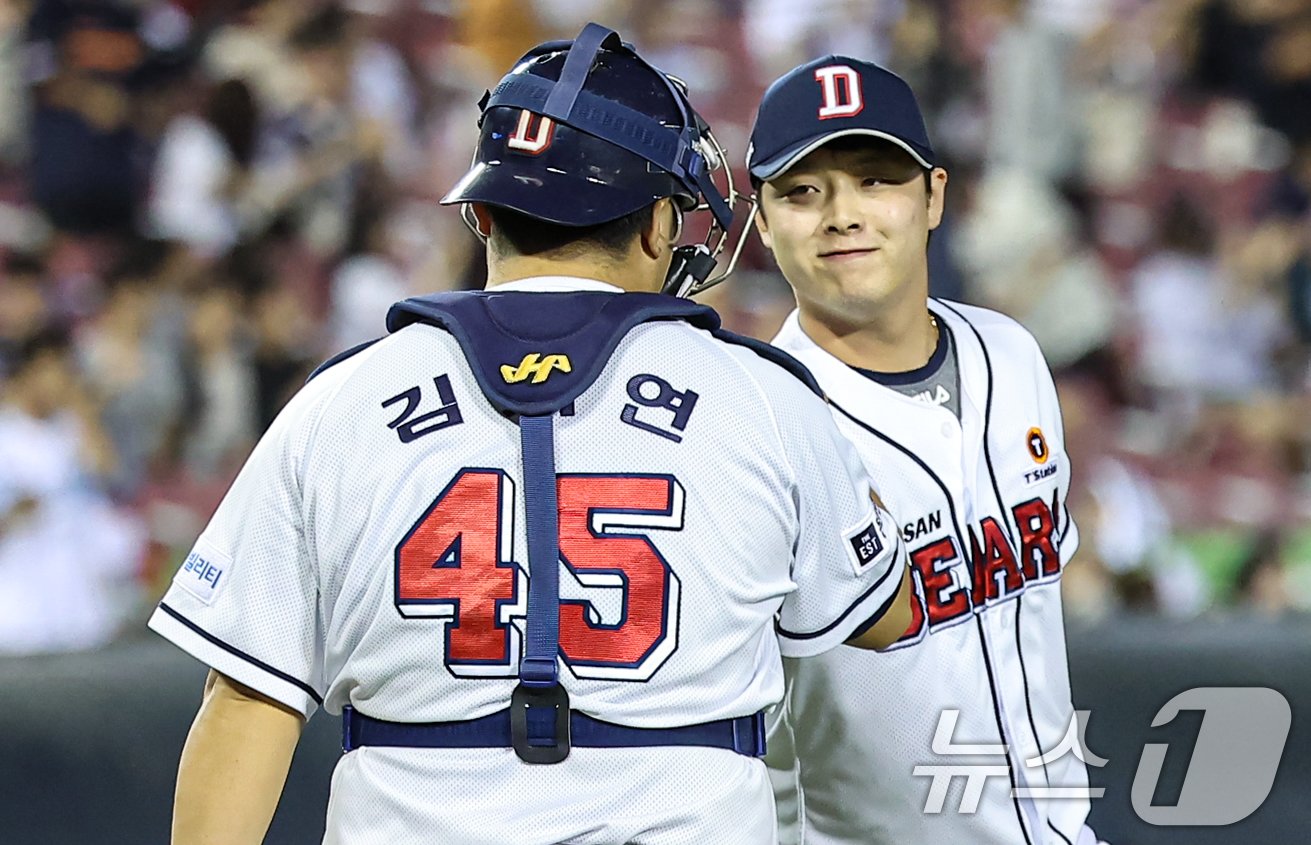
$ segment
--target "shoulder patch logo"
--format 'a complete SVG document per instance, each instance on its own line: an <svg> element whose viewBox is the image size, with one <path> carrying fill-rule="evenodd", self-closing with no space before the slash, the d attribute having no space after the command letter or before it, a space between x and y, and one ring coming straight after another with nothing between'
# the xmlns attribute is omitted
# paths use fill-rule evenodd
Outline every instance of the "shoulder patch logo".
<svg viewBox="0 0 1311 845"><path fill-rule="evenodd" d="M853 553L853 564L857 574L862 573L879 558L885 548L880 531L881 525L876 527L873 521L846 537Z"/></svg>
<svg viewBox="0 0 1311 845"><path fill-rule="evenodd" d="M530 353L523 358L516 367L506 364L501 365L500 372L504 382L511 384L519 383L531 378L531 384L539 384L547 380L555 369L568 374L572 369L570 359L565 354L549 354L544 357L539 353Z"/></svg>
<svg viewBox="0 0 1311 845"><path fill-rule="evenodd" d="M195 546L175 575L173 583L207 605L211 604L227 581L227 576L232 564L232 558L227 554L202 537Z"/></svg>
<svg viewBox="0 0 1311 845"><path fill-rule="evenodd" d="M1031 427L1027 434L1027 447L1030 455L1034 462L1040 464L1044 464L1048 461L1050 454L1044 435L1040 428L1036 427Z"/></svg>

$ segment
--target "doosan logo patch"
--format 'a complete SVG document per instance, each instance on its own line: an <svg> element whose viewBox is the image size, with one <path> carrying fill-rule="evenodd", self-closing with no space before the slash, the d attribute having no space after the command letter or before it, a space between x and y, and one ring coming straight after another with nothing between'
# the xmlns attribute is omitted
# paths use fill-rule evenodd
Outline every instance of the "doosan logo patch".
<svg viewBox="0 0 1311 845"><path fill-rule="evenodd" d="M207 605L212 603L226 582L232 562L231 557L202 540L196 544L174 577L174 583Z"/></svg>

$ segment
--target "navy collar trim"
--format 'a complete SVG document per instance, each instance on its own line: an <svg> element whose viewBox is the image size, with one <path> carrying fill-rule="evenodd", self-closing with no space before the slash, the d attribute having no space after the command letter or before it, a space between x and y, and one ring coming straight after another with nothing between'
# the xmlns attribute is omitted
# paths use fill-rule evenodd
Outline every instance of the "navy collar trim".
<svg viewBox="0 0 1311 845"><path fill-rule="evenodd" d="M951 331L942 320L938 320L938 340L930 359L921 367L908 371L887 373L856 367L852 367L856 372L880 384L891 387L915 384L930 379L938 373L946 361L952 344Z"/></svg>

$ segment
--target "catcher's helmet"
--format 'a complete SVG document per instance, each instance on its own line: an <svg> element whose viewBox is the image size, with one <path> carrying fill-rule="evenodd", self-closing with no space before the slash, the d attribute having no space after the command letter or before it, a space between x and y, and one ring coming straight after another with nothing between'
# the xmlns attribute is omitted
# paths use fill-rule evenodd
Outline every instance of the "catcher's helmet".
<svg viewBox="0 0 1311 845"><path fill-rule="evenodd" d="M715 220L702 246L678 248L664 291L683 295L701 290L724 278L733 266L707 282L732 222L731 204L738 199L720 146L688 100L684 84L647 63L613 31L590 22L575 41L546 42L529 51L481 102L480 137L471 169L444 198L442 204L478 202L509 209L532 218L564 226L585 227L610 222L670 196L681 211L709 210ZM723 169L728 191L722 192L710 176L715 169Z"/></svg>

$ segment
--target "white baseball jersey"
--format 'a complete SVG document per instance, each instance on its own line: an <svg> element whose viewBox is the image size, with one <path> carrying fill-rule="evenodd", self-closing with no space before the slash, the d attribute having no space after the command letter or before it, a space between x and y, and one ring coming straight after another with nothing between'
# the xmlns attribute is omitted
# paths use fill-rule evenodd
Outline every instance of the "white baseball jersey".
<svg viewBox="0 0 1311 845"><path fill-rule="evenodd" d="M785 719L774 725L769 754L784 830L780 841L813 845L875 845L929 842L978 845L1077 845L1090 806L1086 797L1056 798L1041 794L1048 788L1087 789L1087 769L1065 741L1073 719L1059 585L1062 568L1073 554L1079 538L1066 506L1070 474L1057 398L1048 368L1032 336L1012 319L988 310L933 300L928 307L956 342L961 390L961 416L876 383L818 347L803 333L794 312L773 341L807 366L824 389L840 428L857 446L907 546L917 598L914 623L900 642L880 654L842 648L811 661L785 661L789 687ZM974 811L965 775L971 772L985 786ZM948 788L945 796L934 796L934 775ZM944 711L959 710L953 725Z"/></svg>
<svg viewBox="0 0 1311 845"><path fill-rule="evenodd" d="M560 541L560 676L575 711L621 725L646 728L680 726L746 715L774 706L783 695L782 656L810 656L837 646L879 614L895 596L906 556L889 514L874 507L863 463L838 432L820 398L783 367L681 320L640 323L625 335L593 384L554 422ZM309 716L318 705L335 714L348 704L374 719L412 723L469 720L505 710L516 684L528 594L520 428L488 403L455 336L436 325L412 324L323 371L293 398L257 446L151 619L149 625L211 667ZM432 750L366 746L345 755L334 773L326 841L357 843L750 843L773 843L775 825L767 767L757 759L714 748L577 748L559 765L526 765L509 748ZM596 282L554 277L496 287L548 298L570 291L619 291ZM552 377L551 348L499 367L506 381Z"/></svg>

